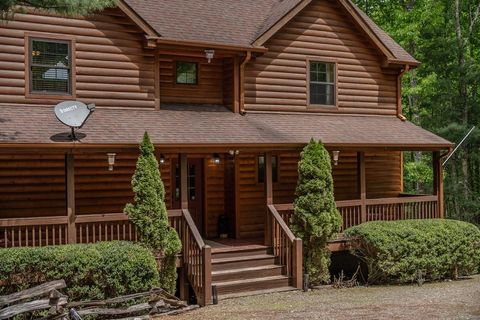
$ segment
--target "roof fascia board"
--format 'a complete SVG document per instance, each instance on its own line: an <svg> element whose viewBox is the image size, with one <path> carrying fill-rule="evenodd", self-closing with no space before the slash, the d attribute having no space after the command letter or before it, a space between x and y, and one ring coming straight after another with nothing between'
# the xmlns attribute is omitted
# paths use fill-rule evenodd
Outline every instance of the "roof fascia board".
<svg viewBox="0 0 480 320"><path fill-rule="evenodd" d="M154 28L153 28L142 18L127 4L122 0L117 0L117 7L125 13L136 25L142 29L149 38L157 38L161 36L158 32L156 32Z"/></svg>
<svg viewBox="0 0 480 320"><path fill-rule="evenodd" d="M239 51L245 51L258 52L263 53L268 51L268 49L262 46L251 46L231 45L218 43L201 41L187 40L183 40L164 38L162 37L157 39L157 43L164 44L185 46L205 48L204 47L215 49L221 49Z"/></svg>
<svg viewBox="0 0 480 320"><path fill-rule="evenodd" d="M266 41L267 41L275 34L293 18L309 4L313 1L311 0L303 0L296 6L286 14L271 27L267 30L261 35L253 42L253 46L263 46Z"/></svg>

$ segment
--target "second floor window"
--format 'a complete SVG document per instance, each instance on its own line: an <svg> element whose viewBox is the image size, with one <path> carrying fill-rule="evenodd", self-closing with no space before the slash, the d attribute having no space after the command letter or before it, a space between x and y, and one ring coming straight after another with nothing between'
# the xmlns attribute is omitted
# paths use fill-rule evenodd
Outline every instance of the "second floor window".
<svg viewBox="0 0 480 320"><path fill-rule="evenodd" d="M191 62L176 61L176 83L179 84L185 84L196 85L197 83L197 63Z"/></svg>
<svg viewBox="0 0 480 320"><path fill-rule="evenodd" d="M317 105L336 106L336 67L335 63L330 63L315 61L309 61L309 99L310 105Z"/></svg>
<svg viewBox="0 0 480 320"><path fill-rule="evenodd" d="M37 39L30 39L30 91L33 93L60 94L71 94L71 65L70 42L64 41Z"/></svg>

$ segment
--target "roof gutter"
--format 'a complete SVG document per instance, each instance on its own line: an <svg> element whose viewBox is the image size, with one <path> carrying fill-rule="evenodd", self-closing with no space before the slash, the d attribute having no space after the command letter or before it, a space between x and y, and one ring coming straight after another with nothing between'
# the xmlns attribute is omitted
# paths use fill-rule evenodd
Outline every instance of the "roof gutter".
<svg viewBox="0 0 480 320"><path fill-rule="evenodd" d="M245 110L244 106L245 102L245 67L247 63L251 60L251 51L247 51L246 57L240 66L240 101L239 112L242 116L243 115L245 114Z"/></svg>
<svg viewBox="0 0 480 320"><path fill-rule="evenodd" d="M399 74L397 78L397 117L403 121L407 120L405 116L402 113L402 78L404 74L410 70L410 66L411 65L407 64L405 66Z"/></svg>

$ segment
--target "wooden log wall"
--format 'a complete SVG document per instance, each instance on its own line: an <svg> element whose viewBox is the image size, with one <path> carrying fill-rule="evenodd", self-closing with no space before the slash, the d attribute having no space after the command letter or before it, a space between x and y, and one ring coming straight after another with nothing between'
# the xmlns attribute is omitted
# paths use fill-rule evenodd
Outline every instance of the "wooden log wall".
<svg viewBox="0 0 480 320"><path fill-rule="evenodd" d="M62 216L66 214L65 171L65 158L63 154L8 154L2 153L0 156L0 218L16 218L50 216Z"/></svg>
<svg viewBox="0 0 480 320"><path fill-rule="evenodd" d="M315 0L265 44L269 51L248 64L246 69L245 98L245 110L307 111L318 112L332 111L332 109L317 107L307 107L307 57L313 60L332 59L338 63L338 112L349 113L396 114L396 87L398 71L381 68L381 57L366 37L351 21L335 0Z"/></svg>
<svg viewBox="0 0 480 320"><path fill-rule="evenodd" d="M133 201L133 195L131 183L132 175L134 174L138 153L117 152L114 171L108 171L107 157L106 153L96 153L75 155L75 167L76 175L75 179L76 197L76 215L89 214L116 213L122 213L126 204ZM168 210L171 206L171 180L170 165L171 157L166 155L164 164L160 166L162 180L164 184L166 193L165 198ZM160 155L157 151L157 159Z"/></svg>
<svg viewBox="0 0 480 320"><path fill-rule="evenodd" d="M223 59L213 59L209 64L204 57L187 57L167 55L162 54L160 57L160 85L161 103L199 104L205 104L222 105L224 101L223 84ZM176 83L176 70L175 61L197 62L198 76L197 85L179 84Z"/></svg>
<svg viewBox="0 0 480 320"><path fill-rule="evenodd" d="M233 67L234 69L234 63L233 58L225 58L223 62L223 105L233 111L234 87L234 72Z"/></svg>
<svg viewBox="0 0 480 320"><path fill-rule="evenodd" d="M206 238L214 238L218 237L218 217L223 214L225 214L225 203L224 199L225 177L224 170L225 172L225 162L223 156L221 159L221 163L217 164L213 163L213 158L209 156L204 159L205 182L204 180L205 189L204 193L205 197L205 204L204 202L206 220L204 219L205 222Z"/></svg>
<svg viewBox="0 0 480 320"><path fill-rule="evenodd" d="M66 98L62 97L43 96L40 98L26 97L25 86L26 79L25 58L26 34L38 37L45 35L61 38L67 35L74 43L76 81L74 85L76 94L74 98L90 103L94 103L98 106L119 107L131 107L154 108L154 69L153 50L143 49L143 32L128 18L118 9L107 9L100 15L93 15L86 18L64 18L46 14L15 14L14 20L0 25L0 103L53 105Z"/></svg>
<svg viewBox="0 0 480 320"><path fill-rule="evenodd" d="M238 222L239 238L263 236L265 206L266 202L265 193L265 185L257 183L257 160L258 154L241 154L238 159L237 171L239 175L239 200L240 204ZM396 197L402 192L401 185L401 158L399 152L380 152L376 153L366 152L366 159L367 199ZM334 189L336 201L345 200L359 199L357 152L341 152L338 165L333 167ZM278 182L273 184L274 203L280 204L293 202L298 175L297 168L299 157L299 152L281 152L276 154L279 160L279 167Z"/></svg>
<svg viewBox="0 0 480 320"><path fill-rule="evenodd" d="M265 185L257 183L257 154L249 153L241 153L237 158L236 168L237 180L238 195L237 238L259 238L264 236L264 229L266 209L266 204Z"/></svg>

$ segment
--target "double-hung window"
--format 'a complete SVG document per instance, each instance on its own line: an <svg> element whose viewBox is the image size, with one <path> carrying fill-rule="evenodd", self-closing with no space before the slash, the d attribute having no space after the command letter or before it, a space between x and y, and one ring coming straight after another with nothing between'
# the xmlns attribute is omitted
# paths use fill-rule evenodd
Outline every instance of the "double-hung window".
<svg viewBox="0 0 480 320"><path fill-rule="evenodd" d="M317 61L309 61L309 105L336 106L336 64L332 63Z"/></svg>
<svg viewBox="0 0 480 320"><path fill-rule="evenodd" d="M196 85L198 82L198 80L197 63L193 62L177 61L176 64L176 83L179 84Z"/></svg>
<svg viewBox="0 0 480 320"><path fill-rule="evenodd" d="M29 82L30 93L53 94L67 95L72 93L71 85L72 81L71 50L69 41L30 38L29 49L29 71L30 73Z"/></svg>

